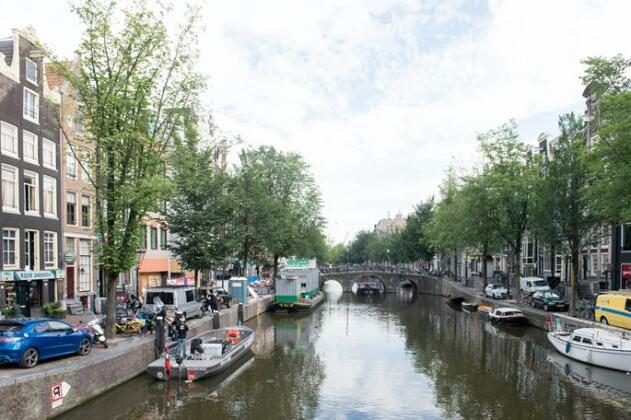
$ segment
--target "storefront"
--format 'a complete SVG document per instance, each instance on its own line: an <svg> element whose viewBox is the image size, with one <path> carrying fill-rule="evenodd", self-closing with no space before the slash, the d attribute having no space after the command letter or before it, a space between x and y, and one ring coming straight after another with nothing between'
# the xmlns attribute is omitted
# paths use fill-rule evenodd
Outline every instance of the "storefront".
<svg viewBox="0 0 631 420"><path fill-rule="evenodd" d="M7 307L20 306L23 316L28 317L35 316L41 313L42 307L47 303L57 301L57 286L65 276L63 270L51 270L49 271L5 271L1 272L0 277L1 281L0 288L2 295L0 299L0 305Z"/></svg>

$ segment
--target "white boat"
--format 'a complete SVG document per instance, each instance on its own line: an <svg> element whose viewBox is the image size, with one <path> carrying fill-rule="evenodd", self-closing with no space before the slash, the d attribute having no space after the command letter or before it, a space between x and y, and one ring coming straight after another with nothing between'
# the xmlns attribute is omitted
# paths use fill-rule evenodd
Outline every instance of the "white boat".
<svg viewBox="0 0 631 420"><path fill-rule="evenodd" d="M631 371L631 340L624 338L620 335L603 329L595 328L579 328L570 333L561 331L559 332L549 332L547 336L552 345L562 354L576 360L593 365L627 372Z"/></svg>
<svg viewBox="0 0 631 420"><path fill-rule="evenodd" d="M523 312L517 309L510 307L500 307L492 310L488 315L489 320L494 323L509 325L526 325L528 322Z"/></svg>

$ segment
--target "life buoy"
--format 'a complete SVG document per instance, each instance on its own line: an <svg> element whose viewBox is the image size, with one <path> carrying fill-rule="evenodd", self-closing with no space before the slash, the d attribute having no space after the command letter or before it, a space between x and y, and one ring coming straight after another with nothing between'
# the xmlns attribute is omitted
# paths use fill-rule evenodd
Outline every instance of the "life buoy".
<svg viewBox="0 0 631 420"><path fill-rule="evenodd" d="M237 329L230 329L226 331L225 336L228 341L232 344L238 344L240 341L240 331Z"/></svg>

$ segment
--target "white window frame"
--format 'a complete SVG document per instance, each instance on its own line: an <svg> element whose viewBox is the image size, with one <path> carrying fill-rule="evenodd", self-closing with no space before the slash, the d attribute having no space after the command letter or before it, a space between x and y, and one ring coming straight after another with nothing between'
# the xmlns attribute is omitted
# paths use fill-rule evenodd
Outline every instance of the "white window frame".
<svg viewBox="0 0 631 420"><path fill-rule="evenodd" d="M26 130L22 130L23 156L23 160L26 162L31 163L35 165L39 165L39 143L38 136L31 132ZM27 138L30 138L34 140L34 156L27 156L26 152L27 148Z"/></svg>
<svg viewBox="0 0 631 420"><path fill-rule="evenodd" d="M79 239L78 274L79 272L79 292L88 292L92 290L92 251L91 240ZM87 242L87 251L85 246Z"/></svg>
<svg viewBox="0 0 631 420"><path fill-rule="evenodd" d="M34 233L34 240L35 244L34 249L34 266L29 268L34 271L39 270L40 263L39 256L39 250L40 252L39 243L39 230L25 229L24 232L24 253L25 257L24 266L26 270L28 260L28 256L27 258L28 253L26 237L26 233Z"/></svg>
<svg viewBox="0 0 631 420"><path fill-rule="evenodd" d="M77 202L77 193L73 191L66 191L66 217L65 222L67 225L74 226L78 226L79 222L78 223L80 215L79 206ZM74 198L74 207L75 205L74 214L75 216L74 223L68 223L68 196L73 194Z"/></svg>
<svg viewBox="0 0 631 420"><path fill-rule="evenodd" d="M40 209L39 178L39 174L35 172L24 170L23 175L23 180L22 184L23 188L24 204L24 215L40 216ZM27 211L27 207L26 203L27 197L25 192L26 180L27 176L28 177L34 178L35 182L34 187L34 205L35 209L33 210Z"/></svg>
<svg viewBox="0 0 631 420"><path fill-rule="evenodd" d="M8 213L20 214L19 205L19 191L20 187L19 178L19 169L11 165L2 164L0 170L1 168L0 176L2 188L2 194L4 197L4 171L6 170L13 171L15 175L14 184L14 199L15 207L10 207L5 205L3 198L2 201L2 211Z"/></svg>
<svg viewBox="0 0 631 420"><path fill-rule="evenodd" d="M57 262L58 247L57 234L56 232L48 231L44 231L44 269L55 269L58 267ZM51 235L53 239L53 261L47 261L48 254L47 256L47 243L48 245L47 236Z"/></svg>
<svg viewBox="0 0 631 420"><path fill-rule="evenodd" d="M92 152L86 148L82 148L80 156L81 160L81 173L82 179L86 182L90 182L90 177Z"/></svg>
<svg viewBox="0 0 631 420"><path fill-rule="evenodd" d="M20 233L19 229L15 228L2 228L2 260L4 269L16 269L20 267ZM5 241L4 234L5 231L10 231L14 232L14 236L15 244L14 248L15 258L14 264L4 264L4 254L5 252L4 239Z"/></svg>
<svg viewBox="0 0 631 420"><path fill-rule="evenodd" d="M39 71L37 62L34 61L26 57L25 62L25 79L31 83L37 86L38 84ZM28 68L29 70L29 64L30 64L34 65L35 71L35 80L29 78L29 73Z"/></svg>
<svg viewBox="0 0 631 420"><path fill-rule="evenodd" d="M80 225L82 227L87 228L91 228L92 226L92 207L93 201L91 196L82 193L81 198L80 209L80 213L79 215L81 220ZM83 203L85 197L88 201L88 225L84 225L83 222L83 208L84 204Z"/></svg>
<svg viewBox="0 0 631 420"><path fill-rule="evenodd" d="M65 161L66 169L66 176L71 179L78 179L78 163L75 154L70 145L68 145L66 151Z"/></svg>
<svg viewBox="0 0 631 420"><path fill-rule="evenodd" d="M13 125L3 121L0 121L0 153L4 155L19 159L18 136L18 128ZM3 145L4 143L3 139L6 133L12 132L13 142L13 147L14 151L9 151L4 149Z"/></svg>
<svg viewBox="0 0 631 420"><path fill-rule="evenodd" d="M598 254L591 254L590 271L593 276L597 276L601 274L600 269L600 255Z"/></svg>
<svg viewBox="0 0 631 420"><path fill-rule="evenodd" d="M56 143L46 138L42 138L42 162L43 166L49 169L55 170L57 169L56 160ZM52 157L52 164L47 161L47 146L51 147Z"/></svg>
<svg viewBox="0 0 631 420"><path fill-rule="evenodd" d="M50 218L57 218L57 211L58 213L57 204L57 186L55 178L47 176L43 176L42 188L44 197L43 210L44 216ZM53 196L52 207L53 213L47 212L47 191L46 187L47 179L51 181Z"/></svg>
<svg viewBox="0 0 631 420"><path fill-rule="evenodd" d="M23 95L23 118L36 124L39 124L39 94L36 92L24 86ZM34 96L34 116L29 115L27 112L27 103L26 99L27 95L27 92Z"/></svg>

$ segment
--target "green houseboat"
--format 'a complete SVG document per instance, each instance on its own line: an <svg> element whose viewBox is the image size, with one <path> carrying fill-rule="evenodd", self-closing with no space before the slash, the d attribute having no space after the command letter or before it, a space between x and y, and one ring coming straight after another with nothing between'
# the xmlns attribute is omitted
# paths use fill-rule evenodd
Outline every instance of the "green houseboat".
<svg viewBox="0 0 631 420"><path fill-rule="evenodd" d="M316 267L315 260L288 260L287 265L280 271L280 277L276 279L275 286L276 295L274 303L271 308L272 312L287 313L307 312L318 306L324 300L324 294L320 291L319 276L319 271Z"/></svg>

